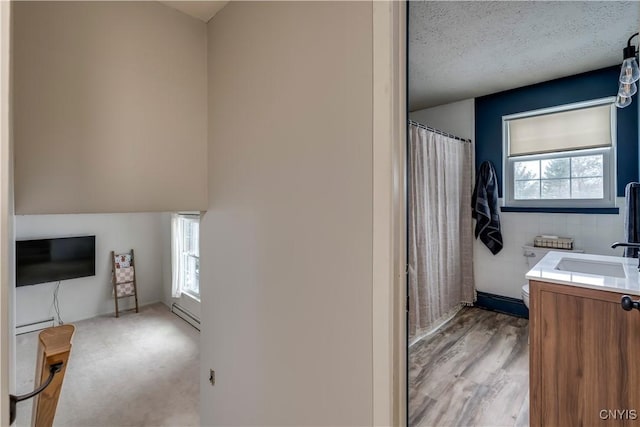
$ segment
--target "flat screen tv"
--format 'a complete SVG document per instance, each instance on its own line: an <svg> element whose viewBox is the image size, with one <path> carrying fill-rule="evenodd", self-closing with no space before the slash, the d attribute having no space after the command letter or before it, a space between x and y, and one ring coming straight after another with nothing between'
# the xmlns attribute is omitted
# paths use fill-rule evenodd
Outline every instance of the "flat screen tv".
<svg viewBox="0 0 640 427"><path fill-rule="evenodd" d="M16 286L23 286L51 282L95 275L95 236L74 237L16 241Z"/></svg>

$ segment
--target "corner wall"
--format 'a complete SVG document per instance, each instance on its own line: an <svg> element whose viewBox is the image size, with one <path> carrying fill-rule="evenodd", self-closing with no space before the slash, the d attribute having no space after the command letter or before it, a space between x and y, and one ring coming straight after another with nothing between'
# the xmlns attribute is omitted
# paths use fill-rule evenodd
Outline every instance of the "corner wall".
<svg viewBox="0 0 640 427"><path fill-rule="evenodd" d="M529 269L521 246L531 243L536 235L544 234L565 236L575 238L575 247L590 253L606 255L620 255L621 251L610 250L611 243L623 239L623 230L625 202L623 197L617 197L616 204L619 209L619 214L567 214L504 212L500 213L504 246L502 251L495 256L477 239L474 249L474 266L477 290L521 299L521 287L527 282L524 276ZM502 116L525 111L612 96L617 93L618 85L619 65L485 96L476 99L475 112L476 161L477 166L484 160L491 160L496 168L501 194L503 189L502 170ZM617 196L624 196L624 188L627 183L638 179L638 168L636 163L638 148L638 134L637 95L631 107L617 110Z"/></svg>
<svg viewBox="0 0 640 427"><path fill-rule="evenodd" d="M527 283L525 275L529 269L522 246L533 242L535 235L557 235L575 238L575 247L588 253L622 257L622 249L611 250L611 243L623 239L623 226L624 198L617 198L617 204L621 213L617 214L563 214L541 213L500 212L504 248L496 256L492 255L479 239L474 242L474 274L477 290L494 294L521 299L521 287ZM498 202L502 205L502 199Z"/></svg>
<svg viewBox="0 0 640 427"><path fill-rule="evenodd" d="M543 234L569 236L575 238L575 247L584 250L589 253L607 255L620 255L620 251L610 250L610 243L623 239L623 226L624 198L617 198L617 206L621 209L618 215L582 214L568 214L500 212L504 248L495 257L482 243L479 239L474 241L474 254L473 258L475 283L478 291L521 299L521 287L527 282L524 277L529 268L522 247L532 243L534 236ZM476 115L473 99L411 112L410 118L426 125L460 136L476 140L474 124L475 117L485 117L481 114ZM482 151L486 157L501 159L502 150L500 141L500 153L494 143L490 151ZM502 205L501 198L498 205Z"/></svg>
<svg viewBox="0 0 640 427"><path fill-rule="evenodd" d="M201 391L202 425L318 425L365 426L373 423L372 300L373 206L373 144L372 2L231 2L209 22L209 207L201 222L201 295L208 310L203 310ZM212 387L208 380L209 367L216 370L216 384Z"/></svg>
<svg viewBox="0 0 640 427"><path fill-rule="evenodd" d="M480 97L476 99L475 135L476 139L476 167L486 160L490 160L494 164L500 185L499 192L501 197L503 192L502 179L502 143L502 116L544 108L615 96L618 90L619 66L605 68ZM638 95L634 95L632 104L624 109L617 109L617 196L623 197L626 183L638 180Z"/></svg>
<svg viewBox="0 0 640 427"><path fill-rule="evenodd" d="M475 141L475 99L467 99L462 101L446 104L430 108L413 111L409 113L409 118L420 123L457 136Z"/></svg>
<svg viewBox="0 0 640 427"><path fill-rule="evenodd" d="M136 259L136 274L139 305L162 301L162 253L163 249L161 213L138 213L132 214L36 215L16 216L16 239L21 240L37 238L62 237L84 235L96 235L96 276L61 281L59 293L59 302L62 320L67 323L114 312L114 300L112 295L110 251L127 251L134 248ZM15 312L17 325L43 320L56 315L51 306L56 283L46 283L29 286L23 286L16 289L16 305ZM133 298L119 300L120 307L132 306Z"/></svg>

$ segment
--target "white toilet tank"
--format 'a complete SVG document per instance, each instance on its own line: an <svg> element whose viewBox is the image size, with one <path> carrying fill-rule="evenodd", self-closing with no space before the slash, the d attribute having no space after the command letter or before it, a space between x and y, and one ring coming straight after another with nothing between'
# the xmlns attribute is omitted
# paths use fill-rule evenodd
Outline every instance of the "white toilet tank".
<svg viewBox="0 0 640 427"><path fill-rule="evenodd" d="M579 253L583 253L584 251L579 249L569 250L547 248L535 247L532 245L524 245L523 248L523 254L527 261L529 269L533 268L548 252L553 251L568 252ZM529 285L527 282L522 288L522 294L523 301L526 307L529 308Z"/></svg>
<svg viewBox="0 0 640 427"><path fill-rule="evenodd" d="M583 253L584 251L579 249L569 250L547 248L535 247L532 245L524 245L523 248L523 255L525 256L528 265L530 269L534 267L548 252L553 251L565 252L578 253Z"/></svg>

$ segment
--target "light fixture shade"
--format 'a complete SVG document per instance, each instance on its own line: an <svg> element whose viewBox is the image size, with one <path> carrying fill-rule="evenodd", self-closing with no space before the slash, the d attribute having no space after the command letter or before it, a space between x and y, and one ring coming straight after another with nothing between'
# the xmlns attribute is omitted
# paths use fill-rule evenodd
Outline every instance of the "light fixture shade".
<svg viewBox="0 0 640 427"><path fill-rule="evenodd" d="M629 98L633 96L633 95L637 93L637 87L636 83L632 83L628 84L624 83L620 83L618 95Z"/></svg>
<svg viewBox="0 0 640 427"><path fill-rule="evenodd" d="M638 63L634 57L624 59L621 69L620 77L619 79L621 83L628 84L638 81L640 77L640 70L638 67Z"/></svg>
<svg viewBox="0 0 640 427"><path fill-rule="evenodd" d="M632 98L630 97L626 97L619 95L618 95L615 102L615 106L619 108L623 108L629 106L632 102Z"/></svg>

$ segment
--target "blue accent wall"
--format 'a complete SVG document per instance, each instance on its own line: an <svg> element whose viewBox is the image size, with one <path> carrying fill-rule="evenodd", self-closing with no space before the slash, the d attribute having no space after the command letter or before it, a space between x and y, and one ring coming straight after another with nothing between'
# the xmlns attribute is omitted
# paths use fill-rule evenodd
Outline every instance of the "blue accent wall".
<svg viewBox="0 0 640 427"><path fill-rule="evenodd" d="M511 90L476 98L475 109L476 168L487 159L494 164L498 177L500 198L502 195L502 116L572 103L602 98L617 95L620 66L606 68ZM634 95L631 106L617 110L617 196L624 196L624 187L629 182L638 180L639 167L638 132L638 96Z"/></svg>

